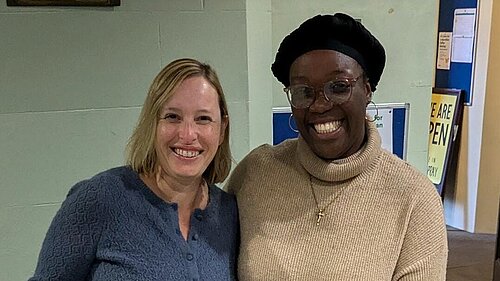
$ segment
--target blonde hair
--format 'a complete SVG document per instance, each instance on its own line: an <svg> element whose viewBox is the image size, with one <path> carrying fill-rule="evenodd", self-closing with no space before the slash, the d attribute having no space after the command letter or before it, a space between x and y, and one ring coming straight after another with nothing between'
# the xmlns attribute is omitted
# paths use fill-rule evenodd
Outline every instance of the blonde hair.
<svg viewBox="0 0 500 281"><path fill-rule="evenodd" d="M183 81L194 76L202 76L216 89L218 96L221 115L221 120L226 119L227 125L225 129L223 142L219 146L214 158L203 174L203 178L210 184L223 182L229 174L231 167L231 155L229 143L229 119L227 106L223 90L215 70L209 65L190 58L183 58L171 62L160 71L153 81L150 87L137 124L131 136L127 145L127 163L135 172L143 174L153 174L158 161L155 149L156 128L159 120L159 116L161 108L169 98L173 96L176 90Z"/></svg>

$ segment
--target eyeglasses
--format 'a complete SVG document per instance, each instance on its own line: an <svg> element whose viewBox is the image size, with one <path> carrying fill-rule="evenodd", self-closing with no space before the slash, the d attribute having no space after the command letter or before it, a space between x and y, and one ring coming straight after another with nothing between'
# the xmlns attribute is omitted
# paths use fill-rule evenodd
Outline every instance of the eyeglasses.
<svg viewBox="0 0 500 281"><path fill-rule="evenodd" d="M335 105L338 105L348 101L350 99L352 92L352 88L362 75L361 75L356 78L344 78L326 82L323 86L322 92L325 99ZM283 89L286 94L289 101L292 106L297 109L304 109L310 107L314 102L316 98L316 89L307 85L301 84L292 85Z"/></svg>

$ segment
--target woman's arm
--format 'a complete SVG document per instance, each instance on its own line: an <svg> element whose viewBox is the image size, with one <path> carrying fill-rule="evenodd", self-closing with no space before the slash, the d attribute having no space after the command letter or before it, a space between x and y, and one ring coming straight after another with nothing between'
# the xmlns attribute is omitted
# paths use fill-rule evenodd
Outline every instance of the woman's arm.
<svg viewBox="0 0 500 281"><path fill-rule="evenodd" d="M93 187L90 181L85 181L77 184L71 189L61 207L55 216L50 226L43 243L34 275L29 281L34 281L49 280L53 281L60 280L85 280L89 272L94 261L98 243L103 227L103 210L101 202L104 193L102 189Z"/></svg>
<svg viewBox="0 0 500 281"><path fill-rule="evenodd" d="M444 220L444 215L441 200L433 185L429 182L429 187L424 190L424 194L420 194L417 202L412 211L411 216L392 281L442 281L446 280L446 270L448 253L446 227Z"/></svg>

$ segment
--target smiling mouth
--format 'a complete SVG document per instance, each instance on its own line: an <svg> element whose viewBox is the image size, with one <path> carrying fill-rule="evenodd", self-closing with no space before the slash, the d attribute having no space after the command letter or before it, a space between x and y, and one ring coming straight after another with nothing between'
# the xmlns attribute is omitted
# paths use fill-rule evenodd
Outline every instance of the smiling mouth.
<svg viewBox="0 0 500 281"><path fill-rule="evenodd" d="M334 121L329 121L331 122L313 124L315 131L319 134L324 134L331 133L335 131L341 127L342 123L342 121L338 120Z"/></svg>
<svg viewBox="0 0 500 281"><path fill-rule="evenodd" d="M176 154L183 157L188 158L193 158L197 157L200 153L200 151L186 150L178 148L174 148L176 149L173 149Z"/></svg>

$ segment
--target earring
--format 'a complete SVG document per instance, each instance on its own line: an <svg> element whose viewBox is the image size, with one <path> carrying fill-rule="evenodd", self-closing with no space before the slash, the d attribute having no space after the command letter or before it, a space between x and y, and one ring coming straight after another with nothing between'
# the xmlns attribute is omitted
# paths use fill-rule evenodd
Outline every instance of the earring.
<svg viewBox="0 0 500 281"><path fill-rule="evenodd" d="M370 100L370 102L366 105L368 106L369 104L373 104L374 107L376 111L376 113L373 117L373 119L370 119L368 114L367 116L366 114L365 119L369 122L374 122L378 119L379 115L378 107L377 106L375 102L372 101L374 100Z"/></svg>
<svg viewBox="0 0 500 281"><path fill-rule="evenodd" d="M296 133L300 132L292 126L292 121L293 113L289 115L289 117L288 124L290 129Z"/></svg>

